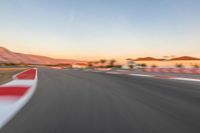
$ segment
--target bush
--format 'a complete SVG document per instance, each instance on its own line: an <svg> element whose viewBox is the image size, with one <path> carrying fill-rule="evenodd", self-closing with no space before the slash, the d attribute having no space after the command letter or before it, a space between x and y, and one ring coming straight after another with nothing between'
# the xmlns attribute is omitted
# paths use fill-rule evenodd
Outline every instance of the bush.
<svg viewBox="0 0 200 133"><path fill-rule="evenodd" d="M153 65L150 67L154 68L157 68L157 65Z"/></svg>
<svg viewBox="0 0 200 133"><path fill-rule="evenodd" d="M179 68L183 68L184 67L183 64L176 64L176 67Z"/></svg>
<svg viewBox="0 0 200 133"><path fill-rule="evenodd" d="M196 68L200 68L200 66L197 64L196 64L192 67Z"/></svg>
<svg viewBox="0 0 200 133"><path fill-rule="evenodd" d="M144 63L140 65L142 66L141 67L145 68L146 67L148 66Z"/></svg>

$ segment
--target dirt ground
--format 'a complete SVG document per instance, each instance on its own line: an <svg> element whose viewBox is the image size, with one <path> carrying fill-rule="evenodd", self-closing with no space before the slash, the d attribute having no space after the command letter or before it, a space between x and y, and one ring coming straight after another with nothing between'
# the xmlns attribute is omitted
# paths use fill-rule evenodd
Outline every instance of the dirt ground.
<svg viewBox="0 0 200 133"><path fill-rule="evenodd" d="M2 84L7 82L11 80L12 80L12 76L28 68L0 68L0 84Z"/></svg>

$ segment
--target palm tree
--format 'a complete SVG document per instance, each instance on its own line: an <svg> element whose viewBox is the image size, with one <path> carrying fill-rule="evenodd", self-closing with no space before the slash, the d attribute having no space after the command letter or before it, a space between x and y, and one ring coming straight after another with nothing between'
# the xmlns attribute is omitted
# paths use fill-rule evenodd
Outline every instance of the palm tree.
<svg viewBox="0 0 200 133"><path fill-rule="evenodd" d="M102 66L108 61L104 59L102 59L98 62L100 62Z"/></svg>
<svg viewBox="0 0 200 133"><path fill-rule="evenodd" d="M144 63L140 65L142 66L140 67L146 68L148 66Z"/></svg>
<svg viewBox="0 0 200 133"><path fill-rule="evenodd" d="M88 62L88 67L93 67L93 63L95 62Z"/></svg>
<svg viewBox="0 0 200 133"><path fill-rule="evenodd" d="M100 62L102 64L103 64L107 61L105 59L101 59Z"/></svg>
<svg viewBox="0 0 200 133"><path fill-rule="evenodd" d="M116 61L117 60L114 59L110 60L110 67L114 67L114 66L116 62Z"/></svg>

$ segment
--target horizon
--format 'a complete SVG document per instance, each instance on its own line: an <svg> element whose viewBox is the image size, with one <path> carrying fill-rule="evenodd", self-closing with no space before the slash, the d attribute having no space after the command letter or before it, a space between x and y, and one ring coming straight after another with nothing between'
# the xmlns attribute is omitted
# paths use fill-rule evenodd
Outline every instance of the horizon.
<svg viewBox="0 0 200 133"><path fill-rule="evenodd" d="M110 1L87 0L83 2L79 0L67 1L62 0L56 1L55 0L47 1L32 0L26 1L18 0L4 1L0 1L0 24L0 45L10 50L22 53L46 56L61 59L89 60L110 59L123 60L127 58L150 57L162 58L164 56L176 56L176 57L185 55L189 56L200 57L199 48L200 50L200 40L199 36L200 32L200 10L198 7L200 1L196 0L165 0L161 1L157 0L150 1L146 0L138 1L125 0L125 1L120 0L116 1L108 0Z"/></svg>
<svg viewBox="0 0 200 133"><path fill-rule="evenodd" d="M9 49L5 47L0 46L0 51L1 49L10 51L14 53L17 53L29 55L39 56L51 58L57 60L70 60L79 61L90 62L104 60L108 61L111 60L115 59L114 60L118 62L116 63L122 64L126 62L127 60L128 59L135 60L148 58L161 59L161 60L164 59L169 59L184 58L196 58L200 59L199 57L185 55L179 56L165 56L161 57L147 56L143 57L145 56L141 56L134 58L127 58L120 60L114 58L110 59L106 58L101 58L97 60L80 60L65 58L56 58L48 56L43 55L39 55L28 53L21 53L17 51L13 51L12 49Z"/></svg>

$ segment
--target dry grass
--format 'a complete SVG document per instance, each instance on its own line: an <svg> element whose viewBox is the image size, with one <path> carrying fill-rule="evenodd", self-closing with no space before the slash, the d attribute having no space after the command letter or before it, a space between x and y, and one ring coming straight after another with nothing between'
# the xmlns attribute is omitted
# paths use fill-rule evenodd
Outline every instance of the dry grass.
<svg viewBox="0 0 200 133"><path fill-rule="evenodd" d="M7 82L11 80L12 80L12 76L28 68L0 68L0 84L2 84Z"/></svg>

